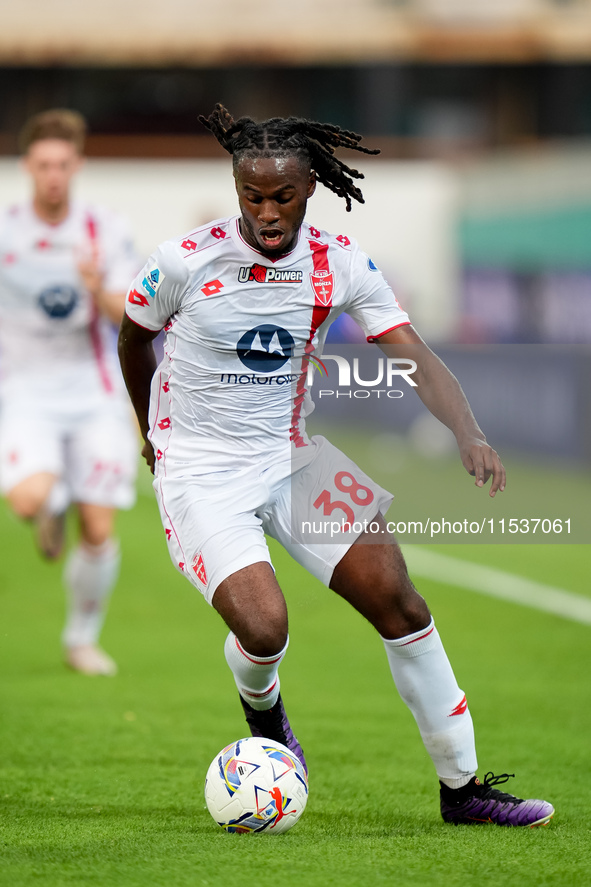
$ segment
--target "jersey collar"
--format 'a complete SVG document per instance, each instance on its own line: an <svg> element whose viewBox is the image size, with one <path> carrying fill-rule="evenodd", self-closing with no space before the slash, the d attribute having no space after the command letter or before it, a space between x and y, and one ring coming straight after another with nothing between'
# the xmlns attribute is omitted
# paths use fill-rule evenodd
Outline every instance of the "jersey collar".
<svg viewBox="0 0 591 887"><path fill-rule="evenodd" d="M300 228L295 246L290 252L277 259L273 259L248 244L241 234L239 226L240 216L235 216L230 222L229 229L233 242L241 253L252 258L256 257L260 261L268 262L276 266L289 266L299 259L302 251L302 228Z"/></svg>

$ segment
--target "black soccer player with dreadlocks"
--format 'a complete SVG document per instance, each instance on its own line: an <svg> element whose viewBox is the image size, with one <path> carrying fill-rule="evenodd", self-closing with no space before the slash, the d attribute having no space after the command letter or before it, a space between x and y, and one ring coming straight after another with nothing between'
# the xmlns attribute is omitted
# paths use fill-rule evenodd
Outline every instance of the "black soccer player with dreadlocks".
<svg viewBox="0 0 591 887"><path fill-rule="evenodd" d="M287 744L306 767L303 751L291 728L279 690L278 668L288 645L287 608L272 567L264 533L274 536L302 565L365 616L381 636L396 687L413 714L440 781L441 811L446 822L529 826L547 824L555 810L545 801L520 799L492 787L509 776L478 778L472 721L464 693L459 688L427 606L410 581L403 556L383 517L393 498L324 438L306 436L307 370L312 353L320 351L332 318L346 310L379 346L396 346L396 360L411 364L417 392L429 410L455 433L462 463L480 488L491 478L490 496L505 488L505 471L497 454L488 444L456 379L420 338L376 267L352 240L317 230L304 221L308 201L319 182L350 204L364 199L354 180L363 176L334 156L338 147L375 155L360 143L361 136L338 127L297 118L275 118L259 123L245 116L237 121L219 104L208 118L199 118L232 156L240 215L219 220L159 247L130 289L118 345L123 371L145 441L143 453L155 475L154 486L173 562L223 618L230 631L224 647L251 733ZM335 538L307 537L299 531L322 517L341 518ZM157 368L151 341L165 327L165 356Z"/></svg>

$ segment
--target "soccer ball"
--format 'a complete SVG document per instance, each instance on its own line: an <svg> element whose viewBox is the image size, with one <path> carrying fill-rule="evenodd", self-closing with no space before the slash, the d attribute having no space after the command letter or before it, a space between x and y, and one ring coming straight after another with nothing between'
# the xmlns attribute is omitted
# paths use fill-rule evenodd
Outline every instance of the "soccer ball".
<svg viewBox="0 0 591 887"><path fill-rule="evenodd" d="M308 795L308 782L306 773L299 759L284 745L264 738L249 737L237 741L226 747L214 758L208 770L205 782L205 798L209 812L221 828L228 832L235 833L265 832L271 834L284 833L298 821L305 809Z"/></svg>

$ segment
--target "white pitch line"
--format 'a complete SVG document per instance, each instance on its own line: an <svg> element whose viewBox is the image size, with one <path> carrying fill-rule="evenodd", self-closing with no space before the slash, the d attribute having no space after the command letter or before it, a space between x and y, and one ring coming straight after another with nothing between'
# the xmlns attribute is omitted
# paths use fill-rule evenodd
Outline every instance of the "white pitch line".
<svg viewBox="0 0 591 887"><path fill-rule="evenodd" d="M411 545L404 547L404 554L410 573L442 583L458 586L477 592L544 611L585 624L591 624L591 600L565 590L540 583L490 567L469 562Z"/></svg>

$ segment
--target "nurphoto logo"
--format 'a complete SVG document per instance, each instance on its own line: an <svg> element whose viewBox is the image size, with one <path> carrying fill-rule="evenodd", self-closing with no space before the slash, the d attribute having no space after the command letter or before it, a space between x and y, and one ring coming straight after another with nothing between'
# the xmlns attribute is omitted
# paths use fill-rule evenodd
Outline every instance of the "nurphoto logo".
<svg viewBox="0 0 591 887"><path fill-rule="evenodd" d="M336 363L338 375L338 389L321 388L318 392L318 397L344 397L362 399L374 396L379 398L383 395L394 400L403 397L404 392L393 387L395 382L403 381L413 388L418 386L412 377L417 369L417 364L413 359L390 357L379 357L371 378L362 378L359 358L355 357L352 361L342 355L326 354L321 359L310 356L307 374L308 389L313 386L315 370L322 376L329 376L325 361L332 361Z"/></svg>

